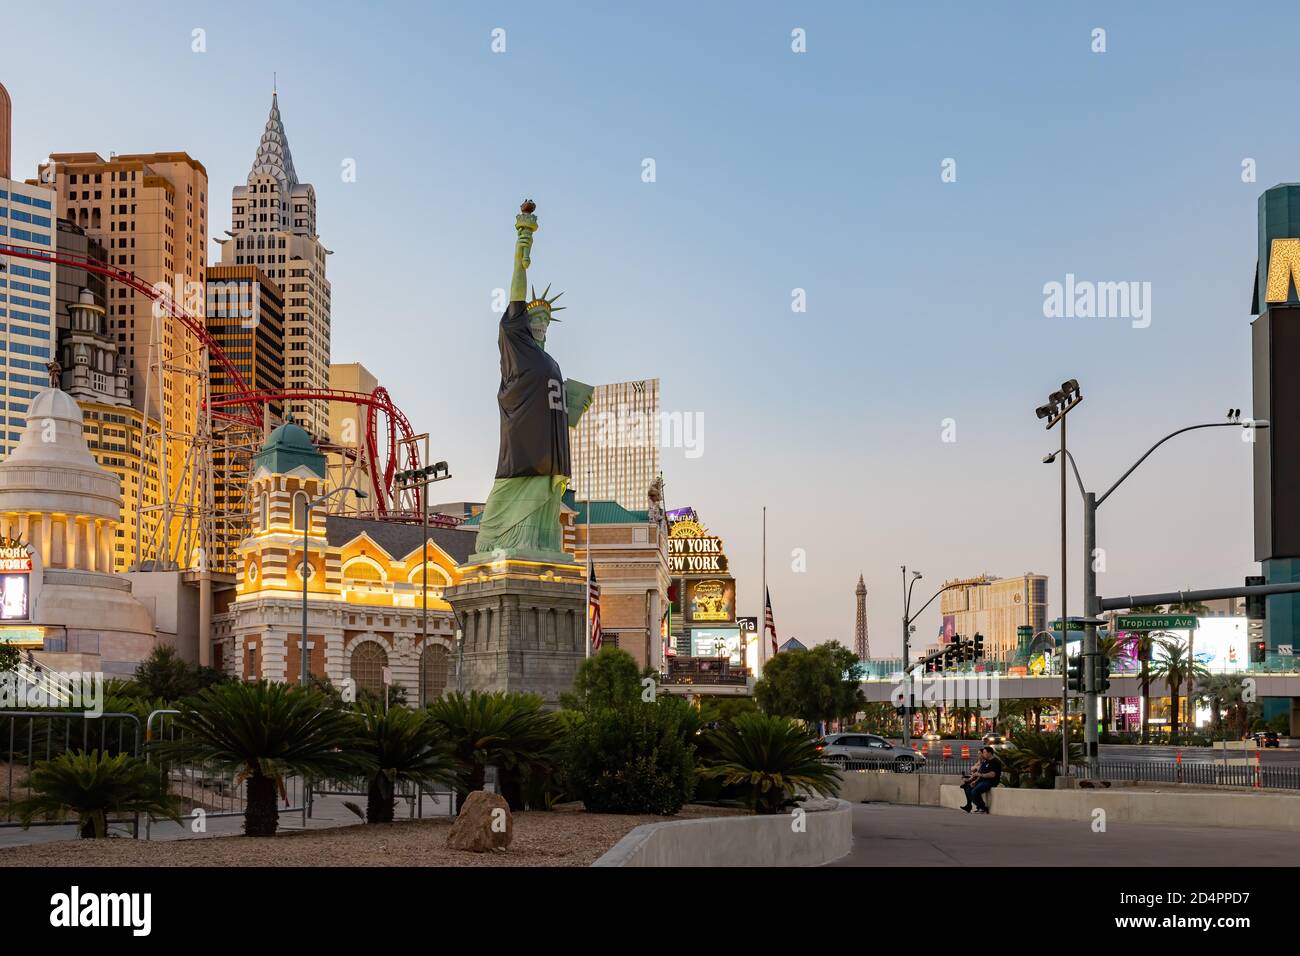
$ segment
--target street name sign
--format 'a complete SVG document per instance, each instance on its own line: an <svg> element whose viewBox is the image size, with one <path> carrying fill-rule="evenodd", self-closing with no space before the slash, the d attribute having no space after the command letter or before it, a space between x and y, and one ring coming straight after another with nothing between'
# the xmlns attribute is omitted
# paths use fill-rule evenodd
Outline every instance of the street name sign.
<svg viewBox="0 0 1300 956"><path fill-rule="evenodd" d="M1117 617L1116 624L1116 630L1141 632L1159 630L1189 630L1197 628L1199 619L1194 615L1122 615Z"/></svg>

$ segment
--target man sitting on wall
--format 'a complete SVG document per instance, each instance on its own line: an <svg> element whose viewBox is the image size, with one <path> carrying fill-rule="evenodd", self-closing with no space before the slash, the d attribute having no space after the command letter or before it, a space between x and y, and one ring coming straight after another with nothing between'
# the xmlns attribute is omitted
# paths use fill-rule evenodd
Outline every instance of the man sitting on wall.
<svg viewBox="0 0 1300 956"><path fill-rule="evenodd" d="M980 749L980 761L972 770L971 774L961 785L966 795L966 803L961 809L968 813L972 812L985 814L990 813L983 799L983 794L997 785L1000 780L1002 766L991 746L985 746Z"/></svg>

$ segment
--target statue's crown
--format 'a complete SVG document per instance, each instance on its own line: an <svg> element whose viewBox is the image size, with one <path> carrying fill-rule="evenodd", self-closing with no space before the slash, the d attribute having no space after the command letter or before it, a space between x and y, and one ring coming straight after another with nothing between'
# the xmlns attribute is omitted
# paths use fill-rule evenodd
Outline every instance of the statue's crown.
<svg viewBox="0 0 1300 956"><path fill-rule="evenodd" d="M561 321L553 316L553 312L563 311L565 307L556 307L552 304L559 299L564 293L562 292L548 299L549 284L539 297L536 293L535 287L530 287L532 298L527 304L526 311L530 312L536 309L544 309L550 321Z"/></svg>

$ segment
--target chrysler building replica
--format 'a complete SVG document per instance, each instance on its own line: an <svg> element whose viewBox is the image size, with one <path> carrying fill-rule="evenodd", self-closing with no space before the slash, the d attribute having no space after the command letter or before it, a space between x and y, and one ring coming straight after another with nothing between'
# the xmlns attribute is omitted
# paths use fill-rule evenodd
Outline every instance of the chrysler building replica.
<svg viewBox="0 0 1300 956"><path fill-rule="evenodd" d="M331 304L330 285L326 277L326 256L330 254L317 236L316 199L313 186L298 181L276 97L274 93L271 108L246 184L232 189L232 223L229 238L218 240L221 245L221 265L255 265L278 285L284 299L285 387L293 389L328 390L329 382ZM290 401L285 404L285 415L303 427L317 442L329 436L329 403L325 401Z"/></svg>

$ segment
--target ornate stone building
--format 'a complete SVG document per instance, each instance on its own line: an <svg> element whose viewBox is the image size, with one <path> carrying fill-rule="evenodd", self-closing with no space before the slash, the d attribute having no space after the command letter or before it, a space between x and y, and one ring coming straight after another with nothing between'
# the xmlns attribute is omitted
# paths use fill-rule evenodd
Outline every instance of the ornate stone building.
<svg viewBox="0 0 1300 956"><path fill-rule="evenodd" d="M90 289L82 289L78 303L69 306L68 326L59 337L59 363L61 367L63 389L77 400L119 406L130 406L130 373L125 359L120 357L115 339L105 328L105 308L96 304Z"/></svg>
<svg viewBox="0 0 1300 956"><path fill-rule="evenodd" d="M31 402L26 426L15 449L0 465L0 548L5 554L0 566L0 641L41 649L40 661L53 669L99 671L117 676L129 676L157 643L151 611L133 597L130 580L113 574L113 535L123 513L120 480L95 462L83 436L82 410L69 395L53 387L40 391Z"/></svg>
<svg viewBox="0 0 1300 956"><path fill-rule="evenodd" d="M408 704L422 704L455 687L455 622L450 606L442 597L445 588L460 581L456 563L467 559L473 548L474 532L432 527L422 554L420 527L327 515L323 505L311 509L307 534L308 556L303 560L303 504L327 492L326 461L302 428L289 422L274 430L254 459L250 490L253 507L252 534L239 546L236 598L226 611L213 617L214 665L239 678L300 681L303 574L307 581L308 661L311 674L327 676L334 685L381 695L385 684L405 687ZM428 580L427 640L423 633L425 576Z"/></svg>

